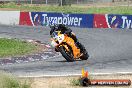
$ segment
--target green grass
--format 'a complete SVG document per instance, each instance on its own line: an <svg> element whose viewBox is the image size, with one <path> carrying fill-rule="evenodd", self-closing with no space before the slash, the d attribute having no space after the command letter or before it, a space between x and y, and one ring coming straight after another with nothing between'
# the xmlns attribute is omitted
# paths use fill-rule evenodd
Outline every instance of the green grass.
<svg viewBox="0 0 132 88"><path fill-rule="evenodd" d="M0 88L30 88L30 85L26 82L23 83L21 82L16 78L15 77L4 72L0 72Z"/></svg>
<svg viewBox="0 0 132 88"><path fill-rule="evenodd" d="M80 78L78 79L73 78L73 79L70 80L70 84L73 86L81 86L80 82Z"/></svg>
<svg viewBox="0 0 132 88"><path fill-rule="evenodd" d="M25 4L27 5L21 4L22 5L17 5L14 3L7 3L9 4L0 5L0 8L7 8L23 11L37 11L52 12L56 12L71 13L87 13L91 14L94 13L109 14L132 14L132 7L123 6L107 7L95 7L91 6L93 7L83 6L64 6L60 7L55 5L50 6L52 5L31 5Z"/></svg>
<svg viewBox="0 0 132 88"><path fill-rule="evenodd" d="M15 39L10 39L0 38L0 57L3 57L16 56L27 54L31 53L37 49L37 46L34 45L26 42Z"/></svg>

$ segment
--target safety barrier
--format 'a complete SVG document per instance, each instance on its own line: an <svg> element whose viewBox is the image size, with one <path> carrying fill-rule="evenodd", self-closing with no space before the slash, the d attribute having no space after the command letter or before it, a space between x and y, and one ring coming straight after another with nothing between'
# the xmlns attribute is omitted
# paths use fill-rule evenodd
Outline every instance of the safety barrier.
<svg viewBox="0 0 132 88"><path fill-rule="evenodd" d="M21 12L20 17L20 25L26 25L24 24L29 25L36 26L40 25L43 26L47 26L51 23L49 22L55 21L52 23L59 24L64 24L70 26L79 27L92 28L93 26L93 14L71 14L55 13L39 12L28 12L30 13L26 12Z"/></svg>
<svg viewBox="0 0 132 88"><path fill-rule="evenodd" d="M0 11L0 24L11 25L20 25L37 26L48 26L51 21L54 21L54 23L59 24L63 24L74 27L89 28L113 28L132 29L132 15L125 15L109 14L69 14L59 13L43 12L27 12L11 11Z"/></svg>
<svg viewBox="0 0 132 88"><path fill-rule="evenodd" d="M0 24L3 25L19 25L19 21L20 11L0 11Z"/></svg>
<svg viewBox="0 0 132 88"><path fill-rule="evenodd" d="M102 15L104 14L94 14L94 20L93 18L94 22L93 24L94 26L92 27L97 28L120 28L124 29L124 28L128 29L132 29L132 15L122 15L108 14Z"/></svg>

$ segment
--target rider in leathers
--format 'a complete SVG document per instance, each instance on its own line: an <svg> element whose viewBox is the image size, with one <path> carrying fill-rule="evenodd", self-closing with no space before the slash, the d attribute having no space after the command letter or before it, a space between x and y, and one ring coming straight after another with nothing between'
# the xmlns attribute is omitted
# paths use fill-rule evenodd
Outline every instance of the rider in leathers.
<svg viewBox="0 0 132 88"><path fill-rule="evenodd" d="M55 31L61 31L62 34L66 34L74 40L77 45L77 46L81 48L80 45L80 44L77 39L76 37L72 32L72 30L63 24L60 24L56 25L49 27L51 28L50 35Z"/></svg>

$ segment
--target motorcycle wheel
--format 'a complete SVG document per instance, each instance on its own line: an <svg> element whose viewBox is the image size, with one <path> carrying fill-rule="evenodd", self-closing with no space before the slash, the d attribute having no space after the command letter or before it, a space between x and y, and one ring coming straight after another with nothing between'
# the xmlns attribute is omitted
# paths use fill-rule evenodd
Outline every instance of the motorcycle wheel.
<svg viewBox="0 0 132 88"><path fill-rule="evenodd" d="M74 60L74 58L71 47L68 45L67 45L70 50L71 51L67 51L63 46L60 46L59 51L60 49L60 52L65 59L69 62L73 62Z"/></svg>
<svg viewBox="0 0 132 88"><path fill-rule="evenodd" d="M80 57L81 60L87 60L89 57L89 55L87 51L83 45L81 44L79 45L83 48L82 49L83 56Z"/></svg>

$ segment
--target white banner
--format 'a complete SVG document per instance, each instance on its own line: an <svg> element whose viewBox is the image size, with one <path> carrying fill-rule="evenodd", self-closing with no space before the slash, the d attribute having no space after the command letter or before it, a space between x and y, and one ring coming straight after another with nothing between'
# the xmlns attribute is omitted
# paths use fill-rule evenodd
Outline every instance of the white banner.
<svg viewBox="0 0 132 88"><path fill-rule="evenodd" d="M19 25L19 23L20 11L0 11L0 25Z"/></svg>

